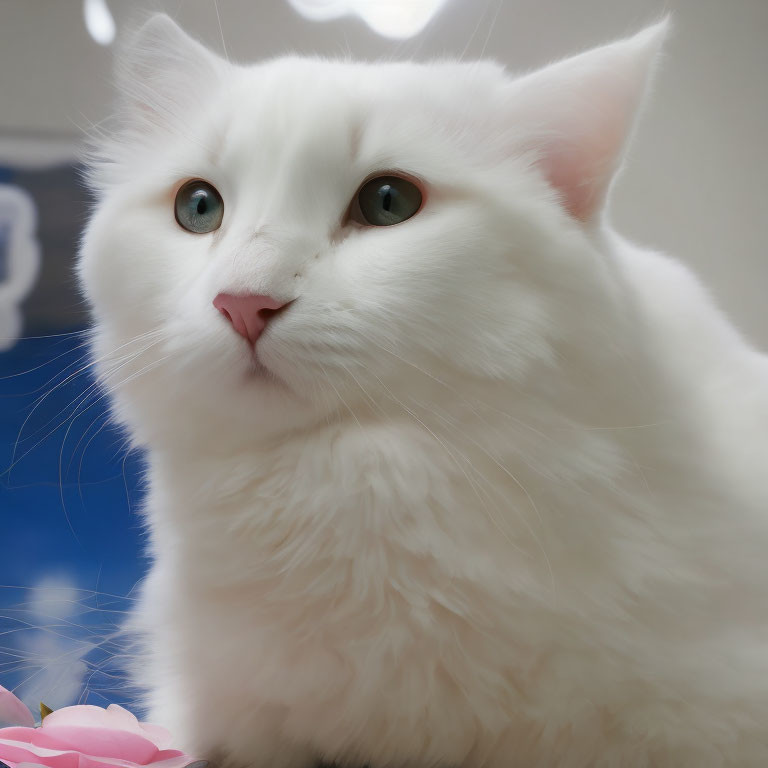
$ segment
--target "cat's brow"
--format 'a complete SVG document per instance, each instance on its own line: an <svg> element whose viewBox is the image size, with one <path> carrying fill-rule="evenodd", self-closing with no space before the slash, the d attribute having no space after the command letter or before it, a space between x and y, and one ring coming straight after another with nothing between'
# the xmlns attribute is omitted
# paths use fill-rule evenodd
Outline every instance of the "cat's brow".
<svg viewBox="0 0 768 768"><path fill-rule="evenodd" d="M229 142L229 134L231 123L228 122L218 128L212 140L208 147L208 159L211 165L215 167L219 165L224 155L224 149Z"/></svg>
<svg viewBox="0 0 768 768"><path fill-rule="evenodd" d="M349 144L350 148L350 160L353 164L358 159L360 148L362 141L363 127L362 123L358 121L354 121L350 128Z"/></svg>

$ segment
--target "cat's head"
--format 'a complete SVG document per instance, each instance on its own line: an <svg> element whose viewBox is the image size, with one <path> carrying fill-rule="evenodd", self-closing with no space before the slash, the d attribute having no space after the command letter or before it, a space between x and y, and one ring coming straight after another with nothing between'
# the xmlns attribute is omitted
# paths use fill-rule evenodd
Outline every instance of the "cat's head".
<svg viewBox="0 0 768 768"><path fill-rule="evenodd" d="M91 173L100 199L84 239L79 272L95 313L100 371L117 396L119 412L144 442L174 432L189 439L229 434L241 441L330 417L416 411L420 402L495 381L546 388L585 344L599 347L606 328L612 269L594 243L608 190L644 93L665 25L515 79L491 63L359 63L288 57L246 67L224 62L184 34L169 18L157 15L139 31L119 61L121 99L115 130L97 146Z"/></svg>

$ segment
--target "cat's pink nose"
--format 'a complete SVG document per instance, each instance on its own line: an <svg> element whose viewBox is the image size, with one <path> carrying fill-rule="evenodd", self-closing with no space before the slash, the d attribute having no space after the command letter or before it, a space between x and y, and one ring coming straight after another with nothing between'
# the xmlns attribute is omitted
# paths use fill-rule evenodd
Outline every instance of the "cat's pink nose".
<svg viewBox="0 0 768 768"><path fill-rule="evenodd" d="M269 319L287 304L266 295L245 294L239 295L220 293L215 297L213 304L231 323L235 331L245 338L253 345L257 340L265 328Z"/></svg>

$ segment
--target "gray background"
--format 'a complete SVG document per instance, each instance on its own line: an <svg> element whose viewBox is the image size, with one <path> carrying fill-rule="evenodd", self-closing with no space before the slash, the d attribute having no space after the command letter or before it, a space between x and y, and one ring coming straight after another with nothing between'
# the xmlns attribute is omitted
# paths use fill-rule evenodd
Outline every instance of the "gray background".
<svg viewBox="0 0 768 768"><path fill-rule="evenodd" d="M433 21L418 37L404 43L380 38L355 17L321 23L304 20L283 0L218 0L222 29L231 58L246 61L288 52L376 57L487 56L503 62L512 70L523 70L633 32L670 11L675 22L655 89L614 200L614 218L621 231L639 241L675 254L695 268L742 329L763 348L768 349L768 312L765 295L768 278L767 158L765 144L768 133L768 0L448 0ZM45 137L67 147L76 145L85 128L104 117L110 106L111 51L92 42L83 25L81 0L0 0L0 151L13 154L20 137ZM146 9L165 9L193 33L221 52L221 38L214 0L108 0L120 31ZM23 148L35 154L34 143ZM82 216L82 200L75 216Z"/></svg>

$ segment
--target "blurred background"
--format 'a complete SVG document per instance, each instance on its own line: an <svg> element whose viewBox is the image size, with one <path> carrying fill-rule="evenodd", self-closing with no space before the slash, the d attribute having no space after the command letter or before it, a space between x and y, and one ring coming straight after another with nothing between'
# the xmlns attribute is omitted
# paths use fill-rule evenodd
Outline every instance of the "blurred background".
<svg viewBox="0 0 768 768"><path fill-rule="evenodd" d="M112 52L121 36L150 10L163 10L215 50L241 63L290 52L335 57L349 55L363 59L494 58L513 71L524 71L633 32L671 12L674 25L656 85L613 201L613 218L619 229L639 242L673 253L694 268L747 336L768 351L768 214L768 90L768 0L336 0L0 0L0 681L34 707L41 699L54 708L78 701L99 704L127 701L120 663L126 647L117 630L145 567L141 554L141 456L126 450L124 435L109 425L105 402L90 376L83 346L88 319L73 278L73 261L91 200L80 179L78 153L85 133L110 113Z"/></svg>

